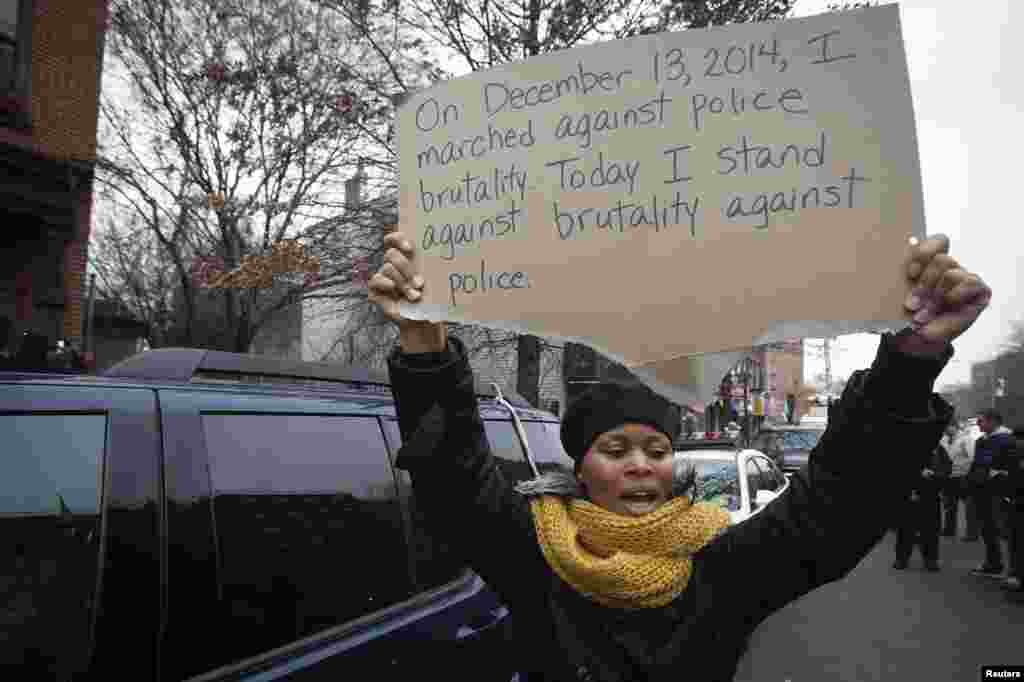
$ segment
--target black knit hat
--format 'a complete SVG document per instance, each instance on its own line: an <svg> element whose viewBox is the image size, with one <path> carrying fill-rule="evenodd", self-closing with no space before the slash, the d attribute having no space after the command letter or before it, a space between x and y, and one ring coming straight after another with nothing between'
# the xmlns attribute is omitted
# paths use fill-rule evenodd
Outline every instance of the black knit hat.
<svg viewBox="0 0 1024 682"><path fill-rule="evenodd" d="M627 423L645 424L660 431L674 441L678 434L679 421L668 401L642 384L616 381L604 381L592 387L569 404L562 420L560 435L565 452L575 461L577 469L584 456L596 438L603 433Z"/></svg>

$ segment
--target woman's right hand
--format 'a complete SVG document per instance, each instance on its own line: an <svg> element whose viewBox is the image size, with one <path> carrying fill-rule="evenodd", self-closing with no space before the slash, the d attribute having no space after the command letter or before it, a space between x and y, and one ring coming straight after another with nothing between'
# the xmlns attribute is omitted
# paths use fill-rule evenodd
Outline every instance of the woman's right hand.
<svg viewBox="0 0 1024 682"><path fill-rule="evenodd" d="M368 282L368 297L371 302L379 306L386 317L399 326L399 343L404 353L442 352L446 346L446 329L443 323L405 319L400 315L399 302L403 299L412 303L420 302L425 281L419 271L414 243L401 232L395 231L386 235L384 239L385 252L383 265Z"/></svg>
<svg viewBox="0 0 1024 682"><path fill-rule="evenodd" d="M415 259L415 246L402 232L395 231L384 236L384 263L368 282L369 300L379 306L387 318L401 326L408 321L402 318L399 312L399 301L403 298L410 302L417 302L421 299L424 282Z"/></svg>

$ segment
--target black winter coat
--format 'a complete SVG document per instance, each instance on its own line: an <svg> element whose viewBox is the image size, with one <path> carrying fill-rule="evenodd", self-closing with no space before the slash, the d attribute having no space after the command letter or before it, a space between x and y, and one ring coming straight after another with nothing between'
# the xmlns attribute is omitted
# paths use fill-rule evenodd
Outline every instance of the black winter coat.
<svg viewBox="0 0 1024 682"><path fill-rule="evenodd" d="M753 630L770 614L815 588L846 576L883 536L893 513L930 459L953 409L930 390L935 378L952 354L952 347L940 361L895 353L886 334L871 369L853 374L808 465L793 476L786 491L754 517L730 528L696 554L689 586L666 607L627 612L602 606L583 598L553 573L540 552L526 499L503 477L490 451L473 390L472 375L460 341L450 337L447 352L413 355L394 352L388 362L404 444L395 465L410 472L415 494L432 524L511 609L509 653L517 657L522 680L629 682L698 679L709 682L731 680Z"/></svg>
<svg viewBox="0 0 1024 682"><path fill-rule="evenodd" d="M928 495L939 495L952 473L952 461L948 452L944 446L940 444L934 449L932 458L926 467L934 473L931 477L920 476L915 482L913 487L919 494Z"/></svg>

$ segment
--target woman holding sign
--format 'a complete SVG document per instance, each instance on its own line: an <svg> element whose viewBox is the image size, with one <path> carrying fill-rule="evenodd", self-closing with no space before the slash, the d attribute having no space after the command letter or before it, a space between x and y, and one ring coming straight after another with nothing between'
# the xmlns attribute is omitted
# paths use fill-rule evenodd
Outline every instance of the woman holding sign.
<svg viewBox="0 0 1024 682"><path fill-rule="evenodd" d="M990 300L990 288L948 255L949 239L936 235L909 249L905 275L915 288L905 304L913 326L895 335L884 334L872 368L853 374L807 467L793 476L790 487L753 519L731 527L723 509L691 500L693 472L676 464L672 446L678 427L665 401L643 386L599 383L567 408L560 437L576 468L512 486L496 467L480 418L464 347L439 324L401 319L398 300L419 301L423 285L413 245L401 232L386 236L386 262L369 282L369 296L399 328L399 347L388 358L403 442L395 465L410 472L415 491L438 528L510 608L514 625L512 653L525 680L673 680L692 672L701 680L731 680L751 632L771 613L817 587L844 577L876 544L930 456L954 411L932 391L933 382L952 354L951 342L971 326ZM887 444L886 477L863 461L882 441ZM750 568L756 568L759 580L748 580Z"/></svg>

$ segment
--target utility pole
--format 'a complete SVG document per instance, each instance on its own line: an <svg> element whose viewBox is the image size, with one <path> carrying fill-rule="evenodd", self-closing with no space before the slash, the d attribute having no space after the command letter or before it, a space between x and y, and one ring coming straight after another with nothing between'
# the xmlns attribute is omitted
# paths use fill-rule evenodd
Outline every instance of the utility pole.
<svg viewBox="0 0 1024 682"><path fill-rule="evenodd" d="M89 370L95 371L95 361L96 355L95 351L94 328L94 323L95 285L96 273L90 274L90 281L87 308L87 314L84 344L87 350L83 353L88 359L89 365Z"/></svg>
<svg viewBox="0 0 1024 682"><path fill-rule="evenodd" d="M827 395L831 395L831 384L832 380L831 367L831 338L824 338L825 379L826 379L825 391Z"/></svg>

